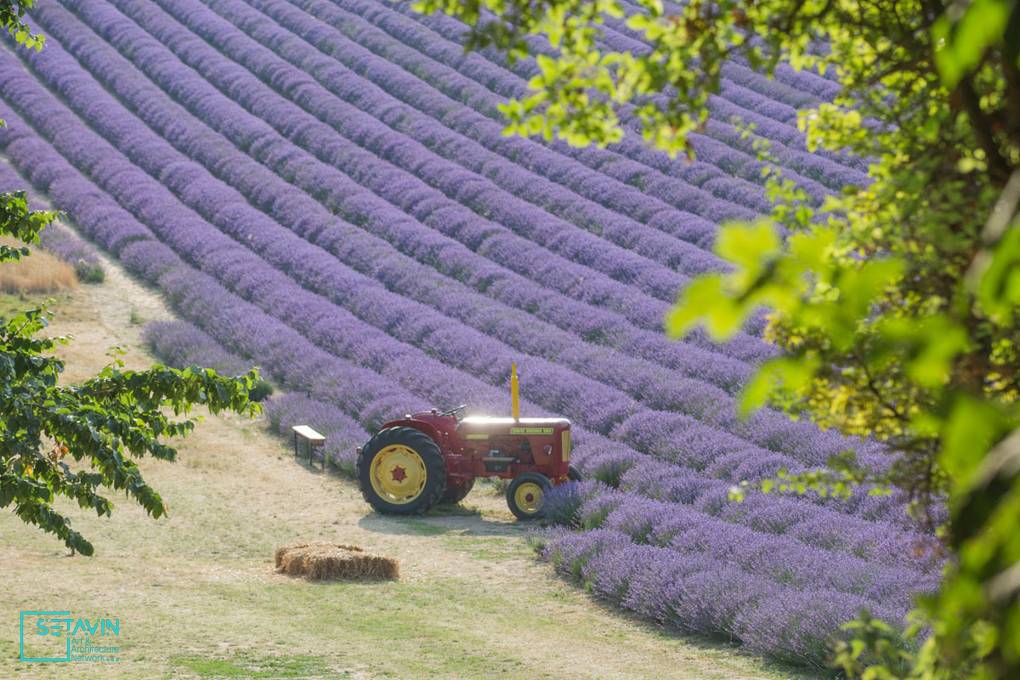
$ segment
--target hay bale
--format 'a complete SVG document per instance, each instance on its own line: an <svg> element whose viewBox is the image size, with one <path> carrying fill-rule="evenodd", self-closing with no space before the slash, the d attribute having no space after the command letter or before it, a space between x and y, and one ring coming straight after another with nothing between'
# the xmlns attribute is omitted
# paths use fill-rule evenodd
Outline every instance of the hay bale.
<svg viewBox="0 0 1020 680"><path fill-rule="evenodd" d="M359 546L319 542L290 545L278 548L275 555L275 565L278 573L304 576L313 580L376 580L397 579L399 575L399 562L394 559L364 552Z"/></svg>

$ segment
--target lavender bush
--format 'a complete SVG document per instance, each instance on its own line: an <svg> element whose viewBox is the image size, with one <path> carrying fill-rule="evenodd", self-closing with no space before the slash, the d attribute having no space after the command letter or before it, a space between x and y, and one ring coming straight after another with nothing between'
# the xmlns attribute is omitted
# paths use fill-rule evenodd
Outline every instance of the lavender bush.
<svg viewBox="0 0 1020 680"><path fill-rule="evenodd" d="M227 351L210 336L192 324L180 321L155 321L147 324L143 333L143 338L150 350L167 365L178 368L193 366L208 367L227 375L237 375L245 373L253 367L253 363Z"/></svg>

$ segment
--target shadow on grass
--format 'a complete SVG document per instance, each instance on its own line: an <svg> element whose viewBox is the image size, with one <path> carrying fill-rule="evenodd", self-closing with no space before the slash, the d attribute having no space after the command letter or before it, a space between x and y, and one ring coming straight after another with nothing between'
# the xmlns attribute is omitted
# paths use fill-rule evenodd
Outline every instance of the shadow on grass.
<svg viewBox="0 0 1020 680"><path fill-rule="evenodd" d="M367 589L386 587L401 583L401 578L379 579L340 578L326 579L313 579L300 574L288 574L273 570L273 575L286 580L287 585L319 587L324 588L342 588L346 590L350 588Z"/></svg>
<svg viewBox="0 0 1020 680"><path fill-rule="evenodd" d="M456 534L467 536L502 536L506 537L525 534L527 526L514 523L486 520L477 509L454 506L439 506L423 515L406 516L392 515L384 515L374 512L367 514L358 521L358 526L366 530L376 533L404 535L433 536Z"/></svg>

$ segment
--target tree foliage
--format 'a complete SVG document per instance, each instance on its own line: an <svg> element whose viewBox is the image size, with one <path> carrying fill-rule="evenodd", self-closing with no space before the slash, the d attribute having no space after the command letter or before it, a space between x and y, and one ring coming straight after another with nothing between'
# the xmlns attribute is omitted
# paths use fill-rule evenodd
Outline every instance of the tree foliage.
<svg viewBox="0 0 1020 680"><path fill-rule="evenodd" d="M818 206L772 165L765 172L774 212L754 222L726 225L715 248L733 269L700 277L686 287L667 319L667 330L678 337L700 323L721 340L734 332L761 306L770 309L766 335L786 352L763 365L744 390L743 405L749 409L770 402L825 426L886 441L894 454L887 469L867 468L845 454L831 468L772 483L791 488L838 492L853 484L892 484L910 492L916 517L930 526L949 521L940 528L955 553L939 595L924 603L914 632L931 631L918 654L905 647L899 633L867 619L856 623L857 639L838 653L837 661L848 673L865 677L1020 677L1020 488L1020 460L1015 439L1006 438L1020 426L1020 4L1017 0L874 0L758 0L751 2L690 0L680 6L653 0L469 0L419 0L419 11L444 11L470 24L468 46L504 48L514 59L538 52L529 94L504 105L510 133L562 138L575 145L610 144L623 138L625 115L636 114L644 139L671 154L689 153L688 135L702 127L726 62L737 57L768 73L781 63L835 75L843 87L836 99L799 113L809 148L849 152L871 160L868 185L849 187ZM650 48L636 54L606 50L599 34L605 21L639 33Z"/></svg>
<svg viewBox="0 0 1020 680"><path fill-rule="evenodd" d="M91 378L73 386L58 383L65 363L51 354L55 348L70 341L67 337L39 337L52 315L42 306L0 321L0 507L12 507L19 518L59 537L71 550L90 555L94 548L52 504L58 496L67 497L100 515L110 515L114 504L104 495L104 488L124 491L156 519L168 512L162 497L146 482L135 459L146 455L173 461L176 451L159 439L186 435L195 427L195 418L176 418L202 404L214 413L224 410L253 415L258 409L248 396L259 380L256 371L233 379L221 376L211 369L189 368L180 370L157 365L145 371L126 370L118 359ZM0 195L0 235L10 235L26 243L36 243L40 230L57 216L52 212L29 212L23 192ZM28 254L28 247L0 246L0 263Z"/></svg>
<svg viewBox="0 0 1020 680"><path fill-rule="evenodd" d="M166 515L168 506L144 478L135 459L146 455L173 461L176 451L160 439L185 436L194 428L196 420L187 416L195 405L205 406L213 413L225 410L252 415L259 409L248 397L259 381L257 371L231 378L197 367L180 370L156 365L145 371L126 370L118 358L93 377L73 386L58 382L65 363L51 354L56 347L70 341L69 337L39 337L52 315L43 306L0 320L0 508L12 507L19 518L57 536L73 551L91 556L94 546L71 526L70 519L53 507L57 497L65 497L101 515L110 516L114 504L104 495L107 489L123 491L155 518ZM0 264L29 255L27 244L37 243L41 231L57 217L57 212L29 210L24 192L0 194L0 236L11 236L27 245L0 245ZM0 3L0 20L19 43L42 48L43 36L33 34L23 20L24 11L33 4L30 0Z"/></svg>
<svg viewBox="0 0 1020 680"><path fill-rule="evenodd" d="M3 0L0 4L0 23L15 40L19 44L39 50L43 47L45 40L44 36L33 33L25 20L25 13L35 5L35 0Z"/></svg>

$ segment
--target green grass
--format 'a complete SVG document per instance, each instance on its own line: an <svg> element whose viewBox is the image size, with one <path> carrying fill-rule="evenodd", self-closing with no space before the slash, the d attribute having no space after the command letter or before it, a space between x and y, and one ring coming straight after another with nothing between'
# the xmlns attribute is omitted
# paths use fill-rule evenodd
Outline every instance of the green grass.
<svg viewBox="0 0 1020 680"><path fill-rule="evenodd" d="M170 661L172 667L179 670L189 671L201 678L250 678L255 679L268 678L272 679L281 678L338 677L350 676L341 671L339 675L323 658L304 655L254 657L242 654L226 659L213 659L197 656L184 656L172 657Z"/></svg>
<svg viewBox="0 0 1020 680"><path fill-rule="evenodd" d="M533 550L522 540L508 541L504 539L483 537L460 534L448 534L443 536L441 540L444 546L462 553L474 560L493 561L503 561L517 559L526 559L534 556Z"/></svg>
<svg viewBox="0 0 1020 680"><path fill-rule="evenodd" d="M78 315L73 303L74 292L63 291L52 293L48 295L34 295L16 294L0 292L0 317L9 319L15 315L43 305L62 314L73 318Z"/></svg>

